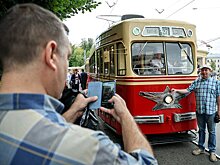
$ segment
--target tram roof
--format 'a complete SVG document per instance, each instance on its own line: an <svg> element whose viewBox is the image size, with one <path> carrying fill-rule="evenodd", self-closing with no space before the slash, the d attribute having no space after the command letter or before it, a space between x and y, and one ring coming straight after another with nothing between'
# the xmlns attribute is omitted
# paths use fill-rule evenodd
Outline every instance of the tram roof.
<svg viewBox="0 0 220 165"><path fill-rule="evenodd" d="M185 21L178 20L162 19L155 19L139 18L130 18L128 19L119 21L113 24L108 28L102 32L100 34L97 38L111 29L121 24L128 23L149 23L149 25L158 25L166 23L170 25L168 26L177 26L183 24L194 27L195 29L196 27L196 25Z"/></svg>

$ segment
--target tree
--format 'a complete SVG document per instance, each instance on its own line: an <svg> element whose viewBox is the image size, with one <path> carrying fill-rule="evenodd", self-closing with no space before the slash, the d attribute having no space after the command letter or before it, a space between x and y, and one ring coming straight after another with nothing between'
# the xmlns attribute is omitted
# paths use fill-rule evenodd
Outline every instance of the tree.
<svg viewBox="0 0 220 165"><path fill-rule="evenodd" d="M69 18L80 12L84 13L87 11L91 12L94 9L99 5L102 3L94 0L1 0L0 3L0 17L1 17L5 14L8 9L16 4L23 3L34 3L39 5L53 12L54 13L62 20Z"/></svg>
<svg viewBox="0 0 220 165"><path fill-rule="evenodd" d="M72 48L72 54L69 61L69 65L70 67L75 66L82 66L84 64L83 55L83 49L80 47L75 46L77 45L73 45Z"/></svg>
<svg viewBox="0 0 220 165"><path fill-rule="evenodd" d="M86 54L86 58L89 56L90 52L90 50L93 44L94 44L94 40L92 38L88 38L87 41L84 37L81 42L80 46L84 51L85 49Z"/></svg>
<svg viewBox="0 0 220 165"><path fill-rule="evenodd" d="M90 50L92 46L94 43L93 39L92 38L88 38L88 39L83 38L81 42L80 46L72 45L72 54L69 61L69 65L70 67L75 66L81 66L85 64L85 60L90 54ZM84 53L87 56L85 57L84 58Z"/></svg>

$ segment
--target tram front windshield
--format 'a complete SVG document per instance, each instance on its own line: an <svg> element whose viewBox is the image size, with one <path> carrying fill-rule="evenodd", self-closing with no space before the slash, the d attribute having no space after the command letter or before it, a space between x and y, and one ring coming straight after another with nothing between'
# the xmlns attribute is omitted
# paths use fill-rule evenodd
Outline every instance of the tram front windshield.
<svg viewBox="0 0 220 165"><path fill-rule="evenodd" d="M154 75L177 75L175 74L183 75L181 74L186 75L192 73L194 64L193 66L192 49L190 45L191 44L177 42L175 43L162 42L158 43L143 42L139 43L133 43L131 47L132 64L133 70L135 74L143 76Z"/></svg>

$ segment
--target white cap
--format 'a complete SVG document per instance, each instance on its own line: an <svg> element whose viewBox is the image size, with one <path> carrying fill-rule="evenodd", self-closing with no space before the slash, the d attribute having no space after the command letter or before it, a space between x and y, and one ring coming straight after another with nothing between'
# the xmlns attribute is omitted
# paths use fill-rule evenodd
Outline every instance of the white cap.
<svg viewBox="0 0 220 165"><path fill-rule="evenodd" d="M207 68L211 70L212 72L212 68L208 65L204 65L200 67L200 69Z"/></svg>
<svg viewBox="0 0 220 165"><path fill-rule="evenodd" d="M161 48L156 47L153 52L155 54L163 54L163 50L159 49Z"/></svg>

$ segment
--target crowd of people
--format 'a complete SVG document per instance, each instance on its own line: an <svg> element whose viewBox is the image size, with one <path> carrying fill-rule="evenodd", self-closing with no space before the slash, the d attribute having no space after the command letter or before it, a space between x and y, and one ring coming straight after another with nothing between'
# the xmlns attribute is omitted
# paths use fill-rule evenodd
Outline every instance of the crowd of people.
<svg viewBox="0 0 220 165"><path fill-rule="evenodd" d="M71 88L76 91L83 90L87 89L88 78L88 74L84 71L84 69L79 70L77 69L72 69L74 70L68 69L68 71L66 81L66 86L67 88Z"/></svg>

